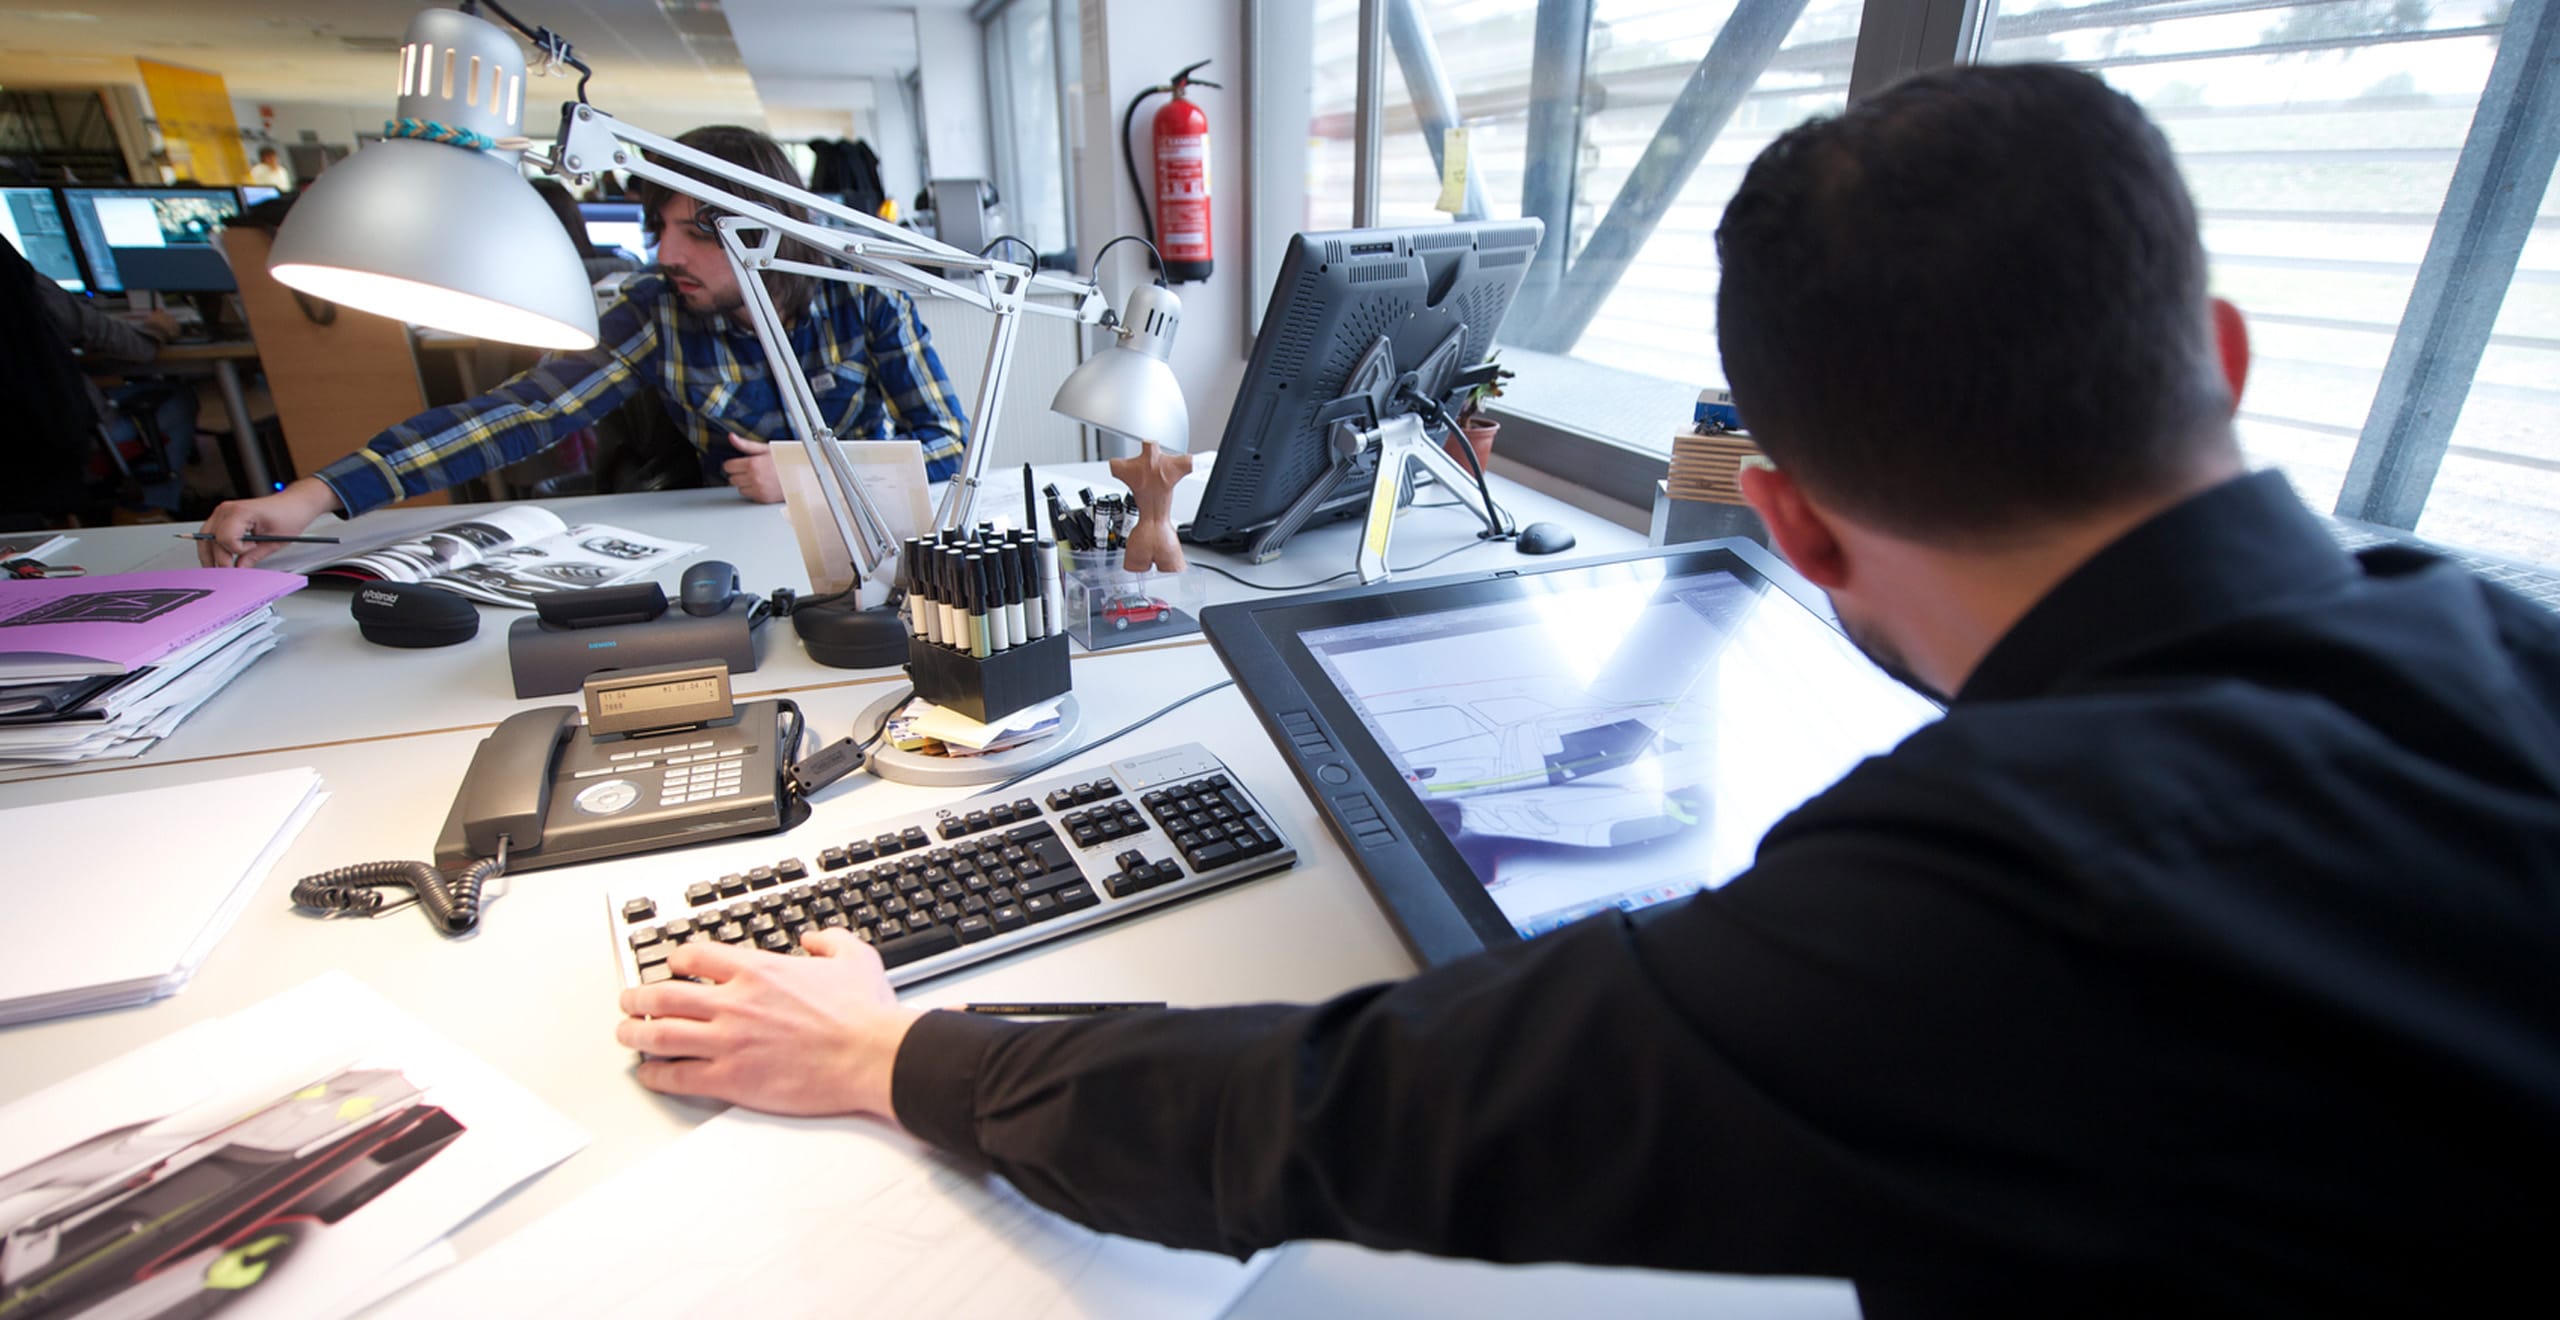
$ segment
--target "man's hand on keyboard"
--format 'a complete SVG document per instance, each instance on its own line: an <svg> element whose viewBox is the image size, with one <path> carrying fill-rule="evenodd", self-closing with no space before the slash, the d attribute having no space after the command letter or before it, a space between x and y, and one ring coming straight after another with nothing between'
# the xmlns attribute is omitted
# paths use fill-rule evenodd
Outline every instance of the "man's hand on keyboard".
<svg viewBox="0 0 2560 1320"><path fill-rule="evenodd" d="M622 991L620 1006L629 1017L615 1029L617 1042L650 1056L636 1070L642 1084L660 1092L713 1098L772 1113L799 1115L865 1113L893 1121L890 1082L895 1056L908 1028L924 1011L900 1005L871 946L841 930L812 931L802 942L810 957L789 957L697 940L673 951L668 966L679 979Z"/></svg>

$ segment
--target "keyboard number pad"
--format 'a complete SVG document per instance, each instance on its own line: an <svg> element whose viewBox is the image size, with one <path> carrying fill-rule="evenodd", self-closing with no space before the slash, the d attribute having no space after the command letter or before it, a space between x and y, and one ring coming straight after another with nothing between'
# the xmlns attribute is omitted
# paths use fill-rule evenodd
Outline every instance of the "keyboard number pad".
<svg viewBox="0 0 2560 1320"><path fill-rule="evenodd" d="M1195 872L1208 872L1231 863L1277 849L1280 840L1248 798L1222 772L1145 793L1141 801Z"/></svg>

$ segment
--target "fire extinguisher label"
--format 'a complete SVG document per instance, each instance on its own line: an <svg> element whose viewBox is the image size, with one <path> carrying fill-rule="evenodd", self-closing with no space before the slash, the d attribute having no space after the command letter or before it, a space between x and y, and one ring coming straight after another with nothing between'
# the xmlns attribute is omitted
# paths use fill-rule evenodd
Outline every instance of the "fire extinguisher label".
<svg viewBox="0 0 2560 1320"><path fill-rule="evenodd" d="M1209 207L1211 192L1208 136L1187 134L1161 137L1156 144L1157 199L1160 207L1159 234L1166 257L1172 260L1205 260L1211 247Z"/></svg>

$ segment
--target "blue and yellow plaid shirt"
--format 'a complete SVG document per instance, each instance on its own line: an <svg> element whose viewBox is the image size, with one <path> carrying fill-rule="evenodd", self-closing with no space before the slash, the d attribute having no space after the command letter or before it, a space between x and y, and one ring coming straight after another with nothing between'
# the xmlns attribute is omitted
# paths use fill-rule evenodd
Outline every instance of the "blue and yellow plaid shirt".
<svg viewBox="0 0 2560 1320"><path fill-rule="evenodd" d="M596 422L644 387L653 387L710 469L736 453L726 437L733 432L768 441L792 438L765 355L753 332L728 319L689 315L666 277L653 273L634 278L600 315L597 348L554 355L482 396L397 423L317 474L338 496L350 517L406 496L437 490L527 457ZM813 387L821 415L842 436L855 439L912 438L921 443L930 479L944 480L957 472L965 423L960 403L907 294L823 281L805 314L789 329L792 348Z"/></svg>

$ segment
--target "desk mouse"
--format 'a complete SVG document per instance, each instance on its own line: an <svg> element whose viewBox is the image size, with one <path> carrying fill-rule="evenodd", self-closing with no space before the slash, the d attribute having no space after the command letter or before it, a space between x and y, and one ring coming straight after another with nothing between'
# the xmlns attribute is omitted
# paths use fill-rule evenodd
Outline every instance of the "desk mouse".
<svg viewBox="0 0 2560 1320"><path fill-rule="evenodd" d="M1530 522L1520 529L1516 543L1517 550L1522 554L1539 555L1553 554L1573 548L1577 540L1570 530L1561 524L1547 521Z"/></svg>
<svg viewBox="0 0 2560 1320"><path fill-rule="evenodd" d="M680 584L679 598L682 610L689 615L714 615L725 611L739 591L738 574L732 565L724 561L704 560L690 566L683 573Z"/></svg>

